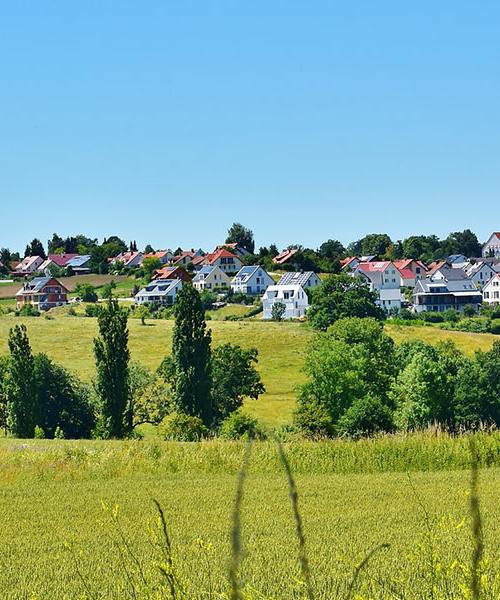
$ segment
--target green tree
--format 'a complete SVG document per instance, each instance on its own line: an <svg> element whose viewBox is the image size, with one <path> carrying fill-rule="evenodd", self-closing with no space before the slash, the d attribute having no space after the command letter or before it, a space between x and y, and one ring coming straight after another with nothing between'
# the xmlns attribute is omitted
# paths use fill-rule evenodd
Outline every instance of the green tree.
<svg viewBox="0 0 500 600"><path fill-rule="evenodd" d="M373 317L379 319L383 319L383 311L376 305L377 293L371 292L366 284L361 278L353 277L347 274L329 275L321 285L314 289L312 293L312 302L307 314L308 319L315 328L325 330L338 319L346 317Z"/></svg>
<svg viewBox="0 0 500 600"><path fill-rule="evenodd" d="M75 292L80 299L84 302L88 302L93 303L97 302L98 298L97 294L95 290L94 286L88 283L78 283L75 288Z"/></svg>
<svg viewBox="0 0 500 600"><path fill-rule="evenodd" d="M39 410L34 370L34 360L25 325L16 325L9 333L8 344L10 352L9 379L7 386L7 406L9 429L15 437L33 438L35 427L39 422Z"/></svg>
<svg viewBox="0 0 500 600"><path fill-rule="evenodd" d="M343 258L346 254L346 250L340 241L331 239L330 239L323 243L322 243L318 250L319 257L330 259L338 259Z"/></svg>
<svg viewBox="0 0 500 600"><path fill-rule="evenodd" d="M353 243L348 246L348 251L350 255L361 255L365 256L370 255L375 255L380 256L384 255L392 244L391 238L386 234L378 234L375 233L367 235L358 241Z"/></svg>
<svg viewBox="0 0 500 600"><path fill-rule="evenodd" d="M278 321L278 322L282 321L285 315L286 311L286 306L283 302L279 301L273 303L271 310L271 317L273 321Z"/></svg>
<svg viewBox="0 0 500 600"><path fill-rule="evenodd" d="M173 402L179 412L194 416L200 417L205 425L211 425L213 418L211 395L211 332L206 329L205 315L201 302L199 293L190 285L184 285L178 295L174 306L175 322L173 333L171 368L171 378Z"/></svg>
<svg viewBox="0 0 500 600"><path fill-rule="evenodd" d="M131 433L133 425L129 375L129 362L130 356L128 344L127 311L119 307L118 302L110 299L107 307L101 310L98 316L99 337L94 339L94 350L97 372L96 389L99 400L101 413L99 426L101 435L107 438L123 438Z"/></svg>
<svg viewBox="0 0 500 600"><path fill-rule="evenodd" d="M7 391L9 372L9 356L0 356L0 427L6 434L8 429L8 407L7 403L8 399L7 395Z"/></svg>
<svg viewBox="0 0 500 600"><path fill-rule="evenodd" d="M141 325L146 326L145 319L151 316L150 310L149 309L146 305L142 304L135 309L134 314L135 318L136 318L140 319L141 323Z"/></svg>
<svg viewBox="0 0 500 600"><path fill-rule="evenodd" d="M113 296L113 291L116 287L116 284L113 280L103 285L101 292L101 297L104 299L111 299Z"/></svg>
<svg viewBox="0 0 500 600"><path fill-rule="evenodd" d="M34 375L37 391L38 404L40 411L40 426L44 432L45 437L52 438L56 437L56 431L63 432L66 439L89 438L96 422L95 410L90 400L90 390L73 375L61 366L54 363L44 354L39 354L34 357Z"/></svg>
<svg viewBox="0 0 500 600"><path fill-rule="evenodd" d="M44 259L46 258L46 254L42 242L38 238L34 238L31 243L27 245L25 252L25 256L39 256Z"/></svg>
<svg viewBox="0 0 500 600"><path fill-rule="evenodd" d="M379 399L384 406L389 406L388 389L394 371L393 356L393 342L383 331L382 325L374 319L347 318L338 322L325 333L319 333L313 339L308 348L305 363L305 371L309 380L301 387L295 419L296 423L305 431L315 434L331 434L339 430L339 422L345 414L354 404L370 395Z"/></svg>
<svg viewBox="0 0 500 600"><path fill-rule="evenodd" d="M211 365L212 373L212 390L211 394L215 421L219 422L242 406L244 398L258 399L259 395L265 392L265 388L254 365L258 363L258 351L254 348L244 349L237 345L226 343L214 349L212 353Z"/></svg>
<svg viewBox="0 0 500 600"><path fill-rule="evenodd" d="M466 229L461 232L454 232L450 233L446 240L442 243L444 254L448 255L453 254L462 254L470 258L482 256L482 247L478 240L477 236L470 229Z"/></svg>
<svg viewBox="0 0 500 600"><path fill-rule="evenodd" d="M130 385L130 390L132 401L133 423L134 428L142 424L146 423L158 425L171 410L172 406L171 394L167 384L159 373L155 373L139 363L131 361L129 369Z"/></svg>
<svg viewBox="0 0 500 600"><path fill-rule="evenodd" d="M155 271L161 268L162 264L158 257L148 257L143 260L142 267L144 274L144 276L149 283L152 279Z"/></svg>
<svg viewBox="0 0 500 600"><path fill-rule="evenodd" d="M253 254L255 249L255 244L253 234L253 232L239 223L233 223L233 224L228 231L225 243L236 243L246 250L251 254Z"/></svg>

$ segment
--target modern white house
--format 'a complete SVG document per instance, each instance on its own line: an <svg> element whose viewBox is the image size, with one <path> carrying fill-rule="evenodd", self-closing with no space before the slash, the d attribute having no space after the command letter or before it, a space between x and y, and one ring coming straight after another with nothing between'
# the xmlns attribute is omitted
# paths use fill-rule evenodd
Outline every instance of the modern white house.
<svg viewBox="0 0 500 600"><path fill-rule="evenodd" d="M159 304L165 306L172 306L174 303L178 294L182 288L184 282L180 279L163 279L153 281L138 292L134 298L136 304L140 305L146 303Z"/></svg>
<svg viewBox="0 0 500 600"><path fill-rule="evenodd" d="M486 303L491 304L496 306L500 305L500 273L496 273L485 285L483 289L483 301Z"/></svg>
<svg viewBox="0 0 500 600"><path fill-rule="evenodd" d="M478 288L482 290L487 283L497 274L495 270L491 264L485 261L479 261L473 264L469 264L464 270L466 274L474 283Z"/></svg>
<svg viewBox="0 0 500 600"><path fill-rule="evenodd" d="M492 257L496 258L500 258L500 232L494 232L483 246L482 252L482 256L485 258Z"/></svg>
<svg viewBox="0 0 500 600"><path fill-rule="evenodd" d="M197 272L192 281L193 286L199 291L208 290L214 291L212 290L223 288L228 288L230 284L230 278L217 266L213 266L205 265Z"/></svg>
<svg viewBox="0 0 500 600"><path fill-rule="evenodd" d="M263 319L271 319L273 305L277 303L282 303L285 307L284 319L292 319L304 317L309 306L308 297L302 286L294 284L289 286L281 285L270 285L266 290L262 298L263 308Z"/></svg>
<svg viewBox="0 0 500 600"><path fill-rule="evenodd" d="M241 268L231 282L231 288L234 293L239 293L249 295L260 295L269 286L274 284L273 279L268 274L263 267L256 265L251 266L245 266Z"/></svg>
<svg viewBox="0 0 500 600"><path fill-rule="evenodd" d="M427 279L418 281L415 286L413 298L413 304L415 312L419 312L432 311L441 312L448 309L452 309L462 312L466 305L471 305L478 309L483 299L482 293L477 288L473 281L460 269L443 268Z"/></svg>
<svg viewBox="0 0 500 600"><path fill-rule="evenodd" d="M301 285L305 290L310 289L317 286L321 284L321 280L315 272L311 271L306 271L304 272L287 272L281 277L277 283L277 285Z"/></svg>

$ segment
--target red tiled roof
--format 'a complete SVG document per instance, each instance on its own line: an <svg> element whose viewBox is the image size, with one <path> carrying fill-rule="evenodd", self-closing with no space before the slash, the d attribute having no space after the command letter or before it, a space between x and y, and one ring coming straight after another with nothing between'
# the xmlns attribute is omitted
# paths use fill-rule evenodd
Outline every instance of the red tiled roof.
<svg viewBox="0 0 500 600"><path fill-rule="evenodd" d="M293 249L289 249L285 250L272 259L275 264L283 264L287 262L289 260L298 252L298 248L291 248Z"/></svg>
<svg viewBox="0 0 500 600"><path fill-rule="evenodd" d="M360 263L357 268L365 272L380 272L385 270L390 263L390 261L377 261L375 262L368 262Z"/></svg>
<svg viewBox="0 0 500 600"><path fill-rule="evenodd" d="M66 266L69 261L79 255L76 253L64 253L62 254L49 254L48 257L50 260L60 267L62 267Z"/></svg>
<svg viewBox="0 0 500 600"><path fill-rule="evenodd" d="M398 268L398 270L401 275L404 279L414 279L415 277L415 275L411 269L407 268Z"/></svg>
<svg viewBox="0 0 500 600"><path fill-rule="evenodd" d="M206 264L212 264L220 258L231 258L239 260L238 256L224 248L221 248L215 252L207 255L204 258Z"/></svg>

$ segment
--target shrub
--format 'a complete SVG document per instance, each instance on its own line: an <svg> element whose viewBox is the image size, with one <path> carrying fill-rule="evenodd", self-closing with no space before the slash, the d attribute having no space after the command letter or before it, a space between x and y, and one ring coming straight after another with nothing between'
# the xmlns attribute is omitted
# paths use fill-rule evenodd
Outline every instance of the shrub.
<svg viewBox="0 0 500 600"><path fill-rule="evenodd" d="M248 437L248 434L257 435L262 438L262 432L256 419L239 411L237 411L230 414L221 424L219 432L221 438L234 440L244 437Z"/></svg>
<svg viewBox="0 0 500 600"><path fill-rule="evenodd" d="M456 322L459 320L459 316L457 312L453 309L448 309L443 312L443 317L444 321L449 322Z"/></svg>
<svg viewBox="0 0 500 600"><path fill-rule="evenodd" d="M16 315L19 316L38 317L40 316L40 312L33 307L33 305L29 304L24 304L20 309L16 311Z"/></svg>
<svg viewBox="0 0 500 600"><path fill-rule="evenodd" d="M45 433L43 429L43 428L38 425L36 425L34 431L34 438L37 439L45 439Z"/></svg>
<svg viewBox="0 0 500 600"><path fill-rule="evenodd" d="M76 311L74 307L69 307L68 312L67 310L67 315L70 316L75 316L77 315Z"/></svg>
<svg viewBox="0 0 500 600"><path fill-rule="evenodd" d="M477 313L477 311L474 305L467 304L469 305L465 305L463 311L464 316L468 317L472 317L476 315Z"/></svg>
<svg viewBox="0 0 500 600"><path fill-rule="evenodd" d="M425 311L420 314L420 315L423 321L430 323L440 323L444 321L443 313L436 312L432 311Z"/></svg>
<svg viewBox="0 0 500 600"><path fill-rule="evenodd" d="M200 299L204 310L207 310L212 308L214 303L217 301L217 296L216 294L212 292L207 290L203 290L200 294Z"/></svg>
<svg viewBox="0 0 500 600"><path fill-rule="evenodd" d="M202 421L199 417L189 415L179 412L173 412L164 418L160 425L160 433L165 440L183 441L187 442L198 441L208 435L209 431Z"/></svg>
<svg viewBox="0 0 500 600"><path fill-rule="evenodd" d="M489 329L490 333L500 335L500 318L495 318L490 322Z"/></svg>
<svg viewBox="0 0 500 600"><path fill-rule="evenodd" d="M78 297L80 297L83 302L95 303L99 299L96 292L94 286L88 283L80 283L75 287L75 291Z"/></svg>
<svg viewBox="0 0 500 600"><path fill-rule="evenodd" d="M373 435L377 433L391 431L393 427L392 412L389 407L383 404L378 397L368 395L353 403L340 419L337 425L338 433L347 435L355 438Z"/></svg>
<svg viewBox="0 0 500 600"><path fill-rule="evenodd" d="M286 311L286 306L283 302L277 301L279 302L275 302L272 306L271 313L271 317L273 321L282 321L285 315Z"/></svg>
<svg viewBox="0 0 500 600"><path fill-rule="evenodd" d="M90 304L86 306L85 307L85 316L88 317L98 317L102 310L102 306L98 304Z"/></svg>

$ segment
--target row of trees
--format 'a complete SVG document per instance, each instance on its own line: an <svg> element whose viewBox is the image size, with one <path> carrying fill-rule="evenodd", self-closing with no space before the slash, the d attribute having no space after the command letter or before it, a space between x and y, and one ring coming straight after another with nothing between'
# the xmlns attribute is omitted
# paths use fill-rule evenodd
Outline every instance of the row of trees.
<svg viewBox="0 0 500 600"><path fill-rule="evenodd" d="M265 390L255 366L258 357L256 348L244 349L234 344L225 344L212 349L211 334L207 329L200 294L188 284L179 294L175 309L175 321L171 356L166 357L156 373L131 361L128 343L127 311L110 299L107 305L98 311L99 336L93 341L96 366L96 378L92 385L85 385L61 366L55 364L44 354L33 355L25 326L15 326L9 333L9 355L0 359L0 425L13 436L29 438L40 434L47 437L84 437L119 438L130 437L138 425L146 422L158 425L169 414L182 421L184 428L205 432L217 430L229 416L238 411L245 397L256 398Z"/></svg>
<svg viewBox="0 0 500 600"><path fill-rule="evenodd" d="M340 271L340 260L349 255L376 255L383 259L394 260L405 258L419 259L428 262L446 257L451 254L463 254L468 257L481 257L481 245L475 233L468 229L458 232L451 232L444 240L435 235L416 235L400 240L392 240L388 234L382 233L369 234L345 247L339 240L329 239L321 244L316 249L306 248L298 244L288 246L297 250L291 262L283 267L290 270L309 270L335 273ZM106 237L100 245L98 240L83 235L71 236L64 238L54 233L47 245L47 253L70 253L89 254L91 258L91 271L98 273L107 272L109 258L127 250L136 251L138 247L136 241L132 241L128 244L117 236ZM233 223L227 232L226 243L237 243L250 253L243 261L248 264L258 263L269 269L273 268L272 260L279 252L276 243L256 249L253 231L239 223ZM46 254L43 243L35 237L26 247L24 255L39 255L45 258ZM12 261L20 259L20 254L3 247L0 251L0 261L7 267ZM153 247L148 243L144 249L146 253L153 252ZM182 252L179 247L175 252Z"/></svg>
<svg viewBox="0 0 500 600"><path fill-rule="evenodd" d="M348 317L338 320L324 332L317 333L308 350L305 365L308 381L301 387L295 419L300 429L311 435L368 435L383 431L417 429L436 422L452 430L500 424L500 381L498 377L500 366L500 342L495 342L490 352L477 352L474 357L468 358L449 341L433 346L420 341L410 341L397 345L384 332L382 324L373 318Z"/></svg>

